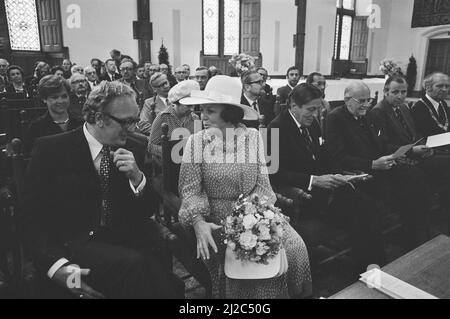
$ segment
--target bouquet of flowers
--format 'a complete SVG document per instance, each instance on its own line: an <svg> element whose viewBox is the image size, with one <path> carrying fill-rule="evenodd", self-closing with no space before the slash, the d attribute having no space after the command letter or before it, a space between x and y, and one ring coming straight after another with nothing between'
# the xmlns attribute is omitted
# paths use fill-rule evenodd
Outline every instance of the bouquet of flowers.
<svg viewBox="0 0 450 319"><path fill-rule="evenodd" d="M384 59L380 64L380 71L384 73L383 74L390 76L402 74L401 68L392 60L386 59Z"/></svg>
<svg viewBox="0 0 450 319"><path fill-rule="evenodd" d="M233 55L229 61L230 65L233 66L239 76L240 75L249 70L255 67L255 62L254 58L246 54L240 53L242 54L237 54Z"/></svg>
<svg viewBox="0 0 450 319"><path fill-rule="evenodd" d="M267 265L271 259L275 257L279 253L282 248L282 239L285 225L290 221L282 214L280 209L268 204L268 197L261 198L256 194L246 198L242 194L239 198L231 215L224 221L225 241L229 248L233 250L237 259L241 261L249 261L254 263Z"/></svg>

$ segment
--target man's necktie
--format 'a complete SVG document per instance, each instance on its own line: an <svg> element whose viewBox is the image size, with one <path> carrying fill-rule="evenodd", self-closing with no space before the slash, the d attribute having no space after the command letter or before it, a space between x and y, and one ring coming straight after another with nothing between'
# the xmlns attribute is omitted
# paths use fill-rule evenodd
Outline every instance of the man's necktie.
<svg viewBox="0 0 450 319"><path fill-rule="evenodd" d="M110 153L112 148L104 146L101 151L100 174L102 201L101 222L101 226L104 227L109 225L111 216L112 208L110 190L110 181L112 166L112 159Z"/></svg>
<svg viewBox="0 0 450 319"><path fill-rule="evenodd" d="M300 128L300 131L303 138L305 142L307 149L314 159L315 159L315 156L312 141L311 137L307 128Z"/></svg>
<svg viewBox="0 0 450 319"><path fill-rule="evenodd" d="M400 107L398 107L394 109L395 113L403 128L405 133L409 136L410 140L413 137L411 132L401 112L401 111Z"/></svg>
<svg viewBox="0 0 450 319"><path fill-rule="evenodd" d="M439 118L439 122L443 125L447 124L446 123L446 113L443 105L441 101L439 104L438 110Z"/></svg>
<svg viewBox="0 0 450 319"><path fill-rule="evenodd" d="M87 100L85 96L79 96L78 98L79 104L84 106L85 102L86 104L86 100Z"/></svg>

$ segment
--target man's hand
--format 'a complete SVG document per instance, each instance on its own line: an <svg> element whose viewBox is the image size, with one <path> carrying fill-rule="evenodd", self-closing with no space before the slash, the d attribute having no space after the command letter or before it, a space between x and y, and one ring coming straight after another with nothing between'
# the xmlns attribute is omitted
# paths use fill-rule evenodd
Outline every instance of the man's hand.
<svg viewBox="0 0 450 319"><path fill-rule="evenodd" d="M216 243L213 238L212 232L223 227L216 225L212 223L208 223L205 221L201 220L194 223L193 228L194 226L195 233L197 240L197 258L202 258L207 260L210 259L209 245L213 249L216 254L218 250Z"/></svg>
<svg viewBox="0 0 450 319"><path fill-rule="evenodd" d="M325 175L321 176L315 176L313 177L312 186L315 187L327 190L333 190L346 185L347 183L346 179L343 176L339 175Z"/></svg>
<svg viewBox="0 0 450 319"><path fill-rule="evenodd" d="M113 157L113 161L116 166L121 172L125 173L126 177L130 180L134 187L138 187L142 181L144 175L137 165L133 153L127 150L123 149L119 149L115 152L110 152Z"/></svg>
<svg viewBox="0 0 450 319"><path fill-rule="evenodd" d="M61 267L53 276L52 280L61 287L67 289L71 293L78 298L83 299L105 299L105 296L100 293L96 291L88 285L83 281L82 276L89 276L90 270L88 269L81 269L74 265L68 265L70 266ZM74 276L81 276L79 280L79 287L71 287L73 283ZM77 283L76 277L74 282Z"/></svg>
<svg viewBox="0 0 450 319"><path fill-rule="evenodd" d="M393 156L393 155L388 156L382 157L372 162L372 169L375 170L385 171L388 170L392 169L396 164L395 160Z"/></svg>
<svg viewBox="0 0 450 319"><path fill-rule="evenodd" d="M426 147L428 146L423 145L419 145L413 147L412 151L414 155L421 158L425 158L429 157L433 155L433 149Z"/></svg>

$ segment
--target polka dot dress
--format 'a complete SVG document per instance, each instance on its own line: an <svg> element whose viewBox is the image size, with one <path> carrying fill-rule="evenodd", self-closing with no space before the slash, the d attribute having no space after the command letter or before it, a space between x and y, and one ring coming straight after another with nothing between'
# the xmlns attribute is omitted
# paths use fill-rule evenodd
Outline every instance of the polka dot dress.
<svg viewBox="0 0 450 319"><path fill-rule="evenodd" d="M235 138L226 139L226 143L220 138L207 131L203 131L191 136L187 143L180 172L179 189L182 199L182 203L179 214L180 222L186 226L191 226L194 219L200 215L210 222L220 224L232 210L236 201L241 194L247 196L254 194L268 197L271 204L275 203L276 197L271 187L264 161L264 146L258 131L241 126L235 130ZM212 278L214 298L249 299L266 299L287 298L295 296L310 296L312 292L312 282L308 254L304 242L292 227L288 226L285 232L283 240L287 255L289 269L286 275L276 278L265 280L232 280L225 277L223 268L224 262L224 244L220 248L219 254L210 260L205 262ZM216 244L221 243L216 237Z"/></svg>

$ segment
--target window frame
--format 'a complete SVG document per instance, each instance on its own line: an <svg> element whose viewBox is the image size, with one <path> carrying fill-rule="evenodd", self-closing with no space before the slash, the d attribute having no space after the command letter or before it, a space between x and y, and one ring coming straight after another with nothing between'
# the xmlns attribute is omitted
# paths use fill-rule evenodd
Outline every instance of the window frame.
<svg viewBox="0 0 450 319"><path fill-rule="evenodd" d="M339 25L337 26L338 30L335 30L335 38L333 51L333 59L337 61L351 61L351 51L353 36L353 30L354 20L356 16L356 0L352 0L353 2L353 10L343 8L343 0L338 0L339 4L337 5L337 9L335 27L339 18ZM352 24L351 29L350 41L349 45L350 49L349 50L349 54L347 59L341 59L340 55L341 55L342 38L343 24L343 20L344 16L350 16Z"/></svg>

